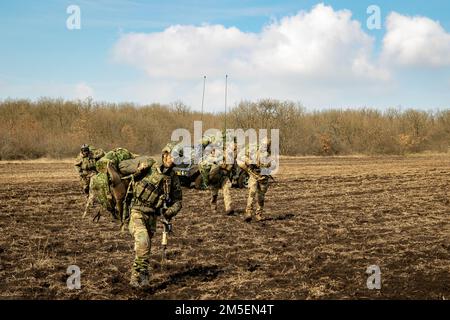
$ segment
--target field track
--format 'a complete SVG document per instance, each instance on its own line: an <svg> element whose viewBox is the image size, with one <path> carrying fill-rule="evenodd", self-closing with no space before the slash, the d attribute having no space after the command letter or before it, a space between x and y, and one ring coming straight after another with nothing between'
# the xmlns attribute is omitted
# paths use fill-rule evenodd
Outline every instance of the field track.
<svg viewBox="0 0 450 320"><path fill-rule="evenodd" d="M232 217L209 213L209 192L184 188L183 209L174 220L174 234L169 240L168 259L162 269L160 265L160 226L153 241L152 256L153 274L150 288L144 291L133 290L128 286L129 272L133 257L133 240L128 233L120 233L117 224L104 214L97 224L91 218L81 219L85 199L70 161L32 161L0 162L0 299L55 299L367 299L450 299L450 154L401 157L284 158L266 197L267 216L263 222L243 223L242 216L247 190L232 189L239 215ZM382 290L367 290L366 267L379 264L382 275ZM78 265L81 270L81 290L69 290L66 286L68 265Z"/></svg>

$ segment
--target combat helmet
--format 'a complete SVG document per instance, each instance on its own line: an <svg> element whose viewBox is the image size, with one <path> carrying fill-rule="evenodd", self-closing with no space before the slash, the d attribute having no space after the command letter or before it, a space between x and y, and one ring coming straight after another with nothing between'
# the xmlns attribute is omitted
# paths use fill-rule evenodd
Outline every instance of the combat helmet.
<svg viewBox="0 0 450 320"><path fill-rule="evenodd" d="M90 148L88 144L83 144L80 148L81 153L84 154L88 154L90 152Z"/></svg>
<svg viewBox="0 0 450 320"><path fill-rule="evenodd" d="M182 155L182 148L179 147L178 143L174 142L168 142L163 148L161 153L171 153L176 152L181 155Z"/></svg>
<svg viewBox="0 0 450 320"><path fill-rule="evenodd" d="M178 143L180 142L168 142L163 148L161 152L162 154L167 153L171 154L174 159L176 163L179 163L181 158L183 158L183 149L181 144Z"/></svg>

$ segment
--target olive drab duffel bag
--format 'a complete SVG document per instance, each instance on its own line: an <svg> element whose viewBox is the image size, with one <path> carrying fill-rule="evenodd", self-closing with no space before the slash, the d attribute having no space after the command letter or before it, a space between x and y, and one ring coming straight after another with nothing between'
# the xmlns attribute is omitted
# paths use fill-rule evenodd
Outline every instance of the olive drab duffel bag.
<svg viewBox="0 0 450 320"><path fill-rule="evenodd" d="M124 148L116 148L106 153L101 159L97 161L96 166L98 172L101 172L106 173L108 163L112 162L111 163L117 170L119 169L119 165L122 161L132 159L136 157L137 156L133 154L128 150Z"/></svg>

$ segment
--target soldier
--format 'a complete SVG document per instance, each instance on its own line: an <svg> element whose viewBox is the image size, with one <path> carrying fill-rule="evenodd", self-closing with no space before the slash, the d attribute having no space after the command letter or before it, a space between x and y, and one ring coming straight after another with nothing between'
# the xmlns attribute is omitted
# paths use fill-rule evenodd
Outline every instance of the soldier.
<svg viewBox="0 0 450 320"><path fill-rule="evenodd" d="M135 259L132 267L130 284L134 287L143 287L149 285L149 271L151 240L156 230L156 224L158 215L162 214L165 219L169 221L178 213L182 206L182 189L178 178L172 169L174 165L173 151L175 147L175 144L170 143L162 149L162 161L157 161L150 167L146 166L140 168L141 173L135 179L132 186L133 190L133 197L130 206L131 210L129 224L129 230L135 241Z"/></svg>
<svg viewBox="0 0 450 320"><path fill-rule="evenodd" d="M224 129L222 132L215 135L207 135L203 136L200 142L201 147L204 154L203 158L199 164L199 171L202 178L202 182L201 189L204 190L208 188L209 184L209 173L211 172L213 164L216 164L218 159L221 155L216 152L216 149L226 150L227 134ZM233 137L234 145L234 150L236 150L236 137ZM234 173L235 166L232 166L231 171L232 169Z"/></svg>
<svg viewBox="0 0 450 320"><path fill-rule="evenodd" d="M202 178L201 181L202 181L201 188L203 190L207 189L209 185L209 173L212 167L212 165L215 161L215 155L214 157L215 150L219 145L220 140L222 137L214 135L204 135L200 141L201 148L203 154L204 152L203 158L200 162L198 167L200 174Z"/></svg>
<svg viewBox="0 0 450 320"><path fill-rule="evenodd" d="M213 212L217 212L217 202L219 190L222 190L224 201L225 211L227 215L234 215L234 210L231 195L231 190L232 186L231 177L233 170L235 166L236 157L235 148L233 149L233 160L230 164L226 160L230 155L225 155L222 161L222 156L219 158L211 159L211 168L208 175L210 188L211 192L211 209ZM231 144L232 149L236 145Z"/></svg>
<svg viewBox="0 0 450 320"><path fill-rule="evenodd" d="M267 170L271 165L266 161L262 162L263 151L267 151L268 156L270 153L270 147L271 143L270 139L264 138L259 147L257 146L250 150L252 148L248 147L245 153L244 161L240 161L238 162L241 168L249 173L248 187L249 191L244 219L247 222L251 222L253 215L253 204L256 199L256 208L255 221L262 221L263 217L265 195L268 189L270 175ZM255 151L255 158L250 154ZM261 170L265 168L266 170Z"/></svg>
<svg viewBox="0 0 450 320"><path fill-rule="evenodd" d="M208 188L209 182L209 173L211 169L212 164L211 162L212 154L208 156L203 158L201 162L200 162L198 166L200 175L201 175L201 183L202 181L200 188L201 190L205 190Z"/></svg>
<svg viewBox="0 0 450 320"><path fill-rule="evenodd" d="M81 147L80 153L77 158L75 164L77 168L80 177L80 181L83 188L83 191L87 194L89 194L89 185L91 177L97 174L96 163L99 159L103 157L105 153L102 149L96 149L84 143Z"/></svg>

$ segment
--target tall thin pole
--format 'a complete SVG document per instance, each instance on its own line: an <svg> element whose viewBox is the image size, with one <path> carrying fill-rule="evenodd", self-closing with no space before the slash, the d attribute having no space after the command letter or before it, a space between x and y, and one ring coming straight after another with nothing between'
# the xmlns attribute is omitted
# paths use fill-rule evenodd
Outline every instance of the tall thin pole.
<svg viewBox="0 0 450 320"><path fill-rule="evenodd" d="M201 121L203 122L204 105L204 103L205 90L206 76L204 76L203 89L202 101L201 108Z"/></svg>
<svg viewBox="0 0 450 320"><path fill-rule="evenodd" d="M227 85L228 75L226 75L225 88L225 131L227 128Z"/></svg>

